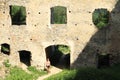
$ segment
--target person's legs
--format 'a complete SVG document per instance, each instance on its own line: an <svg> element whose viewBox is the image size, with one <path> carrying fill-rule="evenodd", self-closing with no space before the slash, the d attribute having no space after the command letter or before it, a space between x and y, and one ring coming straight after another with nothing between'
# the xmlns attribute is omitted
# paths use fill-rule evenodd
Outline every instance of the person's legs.
<svg viewBox="0 0 120 80"><path fill-rule="evenodd" d="M50 73L50 66L47 66L47 72Z"/></svg>

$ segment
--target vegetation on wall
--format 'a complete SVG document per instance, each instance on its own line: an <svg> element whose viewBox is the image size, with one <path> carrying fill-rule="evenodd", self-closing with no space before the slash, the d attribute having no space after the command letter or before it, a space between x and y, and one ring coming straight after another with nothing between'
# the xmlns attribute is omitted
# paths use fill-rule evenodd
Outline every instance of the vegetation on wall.
<svg viewBox="0 0 120 80"><path fill-rule="evenodd" d="M62 52L63 54L67 54L70 53L70 48L68 46L64 45L58 45L58 50Z"/></svg>
<svg viewBox="0 0 120 80"><path fill-rule="evenodd" d="M93 22L97 28L101 29L102 28L106 27L108 25L109 19L109 11L106 9L100 8L102 9L95 9L95 10L92 15Z"/></svg>
<svg viewBox="0 0 120 80"><path fill-rule="evenodd" d="M58 6L51 8L51 23L54 24L66 24L67 22L67 11L66 7Z"/></svg>
<svg viewBox="0 0 120 80"><path fill-rule="evenodd" d="M5 67L9 68L11 65L9 62L8 58L7 61L6 59L3 63Z"/></svg>

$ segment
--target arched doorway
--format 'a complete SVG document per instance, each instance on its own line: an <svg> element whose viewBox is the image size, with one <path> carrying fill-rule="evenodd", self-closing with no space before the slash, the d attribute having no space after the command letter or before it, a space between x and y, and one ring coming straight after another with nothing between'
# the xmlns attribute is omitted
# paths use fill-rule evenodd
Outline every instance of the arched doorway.
<svg viewBox="0 0 120 80"><path fill-rule="evenodd" d="M51 65L55 66L59 68L70 68L70 47L66 45L51 45L46 48L45 47L46 56L46 60L48 57L51 63Z"/></svg>

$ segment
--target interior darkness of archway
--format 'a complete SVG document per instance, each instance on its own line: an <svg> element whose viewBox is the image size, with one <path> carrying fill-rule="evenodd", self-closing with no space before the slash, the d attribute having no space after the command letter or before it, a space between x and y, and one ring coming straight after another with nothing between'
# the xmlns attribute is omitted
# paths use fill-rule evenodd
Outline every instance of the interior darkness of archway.
<svg viewBox="0 0 120 80"><path fill-rule="evenodd" d="M50 45L52 46L48 46L45 50L46 54L46 60L48 57L50 61L52 66L54 66L62 69L66 68L70 68L70 53L66 54L65 54L62 52L58 50L58 46L60 45Z"/></svg>
<svg viewBox="0 0 120 80"><path fill-rule="evenodd" d="M20 62L21 62L28 66L31 66L31 61L30 63L31 57L31 52L30 51L22 50L20 51L19 52Z"/></svg>

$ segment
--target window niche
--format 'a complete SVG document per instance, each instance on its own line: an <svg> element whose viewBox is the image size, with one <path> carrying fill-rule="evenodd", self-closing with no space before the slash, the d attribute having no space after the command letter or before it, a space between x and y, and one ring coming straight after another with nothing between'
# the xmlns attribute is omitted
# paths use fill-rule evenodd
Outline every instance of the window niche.
<svg viewBox="0 0 120 80"><path fill-rule="evenodd" d="M92 20L95 26L99 29L101 29L105 27L109 24L109 11L107 9L101 8L99 9L95 9L93 13L92 14Z"/></svg>
<svg viewBox="0 0 120 80"><path fill-rule="evenodd" d="M56 7L52 7L51 10L51 24L66 24L67 22L67 8L62 6L54 6Z"/></svg>
<svg viewBox="0 0 120 80"><path fill-rule="evenodd" d="M11 5L10 8L10 13L12 24L13 25L26 25L26 8L22 6Z"/></svg>
<svg viewBox="0 0 120 80"><path fill-rule="evenodd" d="M110 55L108 54L98 54L98 62L97 67L99 68L103 68L111 66L110 65Z"/></svg>
<svg viewBox="0 0 120 80"><path fill-rule="evenodd" d="M26 66L31 66L31 52L30 51L22 50L21 51L17 51L19 52L20 62L24 63Z"/></svg>
<svg viewBox="0 0 120 80"><path fill-rule="evenodd" d="M6 43L2 43L4 44L1 44L1 51L3 54L10 55L10 45Z"/></svg>

